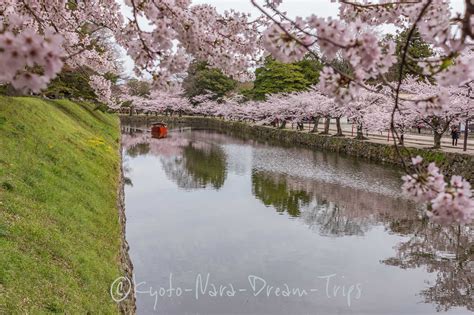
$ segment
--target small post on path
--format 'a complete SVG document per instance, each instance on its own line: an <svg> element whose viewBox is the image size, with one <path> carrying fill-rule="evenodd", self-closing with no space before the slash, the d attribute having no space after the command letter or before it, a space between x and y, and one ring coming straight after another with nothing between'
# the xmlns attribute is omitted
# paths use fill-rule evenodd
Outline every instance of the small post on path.
<svg viewBox="0 0 474 315"><path fill-rule="evenodd" d="M469 128L469 119L467 119L465 125L464 140L463 147L463 151L467 151L467 144Z"/></svg>
<svg viewBox="0 0 474 315"><path fill-rule="evenodd" d="M354 124L352 124L352 129L351 136L354 136Z"/></svg>
<svg viewBox="0 0 474 315"><path fill-rule="evenodd" d="M388 130L388 134L387 141L390 142L390 130Z"/></svg>

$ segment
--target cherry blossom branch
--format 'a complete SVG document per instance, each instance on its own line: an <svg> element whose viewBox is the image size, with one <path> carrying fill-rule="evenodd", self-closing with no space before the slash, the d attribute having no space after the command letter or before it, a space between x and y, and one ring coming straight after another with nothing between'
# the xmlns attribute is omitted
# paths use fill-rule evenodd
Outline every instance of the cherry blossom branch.
<svg viewBox="0 0 474 315"><path fill-rule="evenodd" d="M394 104L391 116L391 120L390 125L392 132L397 137L394 140L394 144L397 154L401 160L404 168L408 174L408 168L406 164L405 160L400 151L397 142L400 142L400 138L394 124L395 120L395 114L399 109L399 97L403 79L403 74L409 47L417 26L417 24L421 19L425 13L430 4L431 4L432 0L428 0L420 12L417 18L413 24L407 36L406 41L402 50L402 56L399 68L399 75L395 92L395 97ZM406 147L402 143L402 148Z"/></svg>

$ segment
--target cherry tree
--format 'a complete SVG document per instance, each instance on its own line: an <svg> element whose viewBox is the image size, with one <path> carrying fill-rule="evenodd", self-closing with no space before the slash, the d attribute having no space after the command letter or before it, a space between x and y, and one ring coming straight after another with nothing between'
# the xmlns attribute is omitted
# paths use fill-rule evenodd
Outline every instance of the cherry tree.
<svg viewBox="0 0 474 315"><path fill-rule="evenodd" d="M456 88L444 88L429 83L417 81L415 78L409 78L403 82L402 89L408 95L404 95L400 105L401 108L414 114L416 121L421 121L432 129L434 137L434 148L441 148L441 140L443 135L449 128L462 114L467 104L463 101L464 97L455 95L453 92Z"/></svg>
<svg viewBox="0 0 474 315"><path fill-rule="evenodd" d="M390 128L397 138L400 138L395 121L396 113L400 111L403 80L402 74L409 56L408 49L415 31L419 31L423 39L433 46L437 52L437 57L427 60L415 60L424 70L426 75L443 87L456 87L474 78L472 55L465 58L458 58L469 46L469 41L473 39L474 25L474 4L470 1L465 1L465 13L452 17L448 0L392 1L360 1L340 0L339 19L323 18L313 15L291 19L278 8L281 0L266 0L264 6L252 0L253 4L273 22L264 33L263 45L276 58L285 61L293 61L301 59L307 52L327 64L321 73L319 87L322 92L331 96L338 102L345 103L357 100L350 108L356 107L359 96L364 91L377 92L369 80L381 80L389 90L393 105L390 117ZM412 169L416 174L404 176L406 193L413 197L421 193L425 197L418 201L427 203L429 216L439 223L470 223L474 215L474 206L469 183L462 178L454 177L447 183L432 163L427 169L418 158L414 158ZM396 60L395 51L395 43L391 41L380 41L373 30L374 27L388 24L408 28L407 39L402 48L399 76L395 82L387 82L384 76ZM429 115L435 109L449 106L449 94L441 87L437 93L410 103L418 103ZM351 71L346 73L332 66L330 62L340 56L348 62ZM435 185L430 184L430 178L436 178ZM356 114L362 110L354 110Z"/></svg>
<svg viewBox="0 0 474 315"><path fill-rule="evenodd" d="M370 129L375 130L379 130L378 126L374 128L374 122L379 124L380 120L377 119L380 112L380 108L386 101L384 95L370 92L365 90L364 92L360 93L359 97L355 99L348 104L346 113L348 118L352 123L356 125L357 134L355 139L365 140L364 131ZM370 113L375 113L375 116Z"/></svg>
<svg viewBox="0 0 474 315"><path fill-rule="evenodd" d="M465 152L467 149L467 140L469 129L469 124L474 118L474 94L473 90L474 86L474 81L469 81L457 88L452 88L451 95L455 98L456 102L459 102L458 107L459 105L462 111L460 119L464 122L465 126L464 143L463 147Z"/></svg>
<svg viewBox="0 0 474 315"><path fill-rule="evenodd" d="M162 90L153 90L149 96L133 96L126 92L124 94L121 101L129 104L135 111L150 114L162 114L171 115L176 114L180 115L187 113L191 110L191 104L187 98L183 97L183 92L178 86L172 89ZM130 113L132 115L132 108Z"/></svg>

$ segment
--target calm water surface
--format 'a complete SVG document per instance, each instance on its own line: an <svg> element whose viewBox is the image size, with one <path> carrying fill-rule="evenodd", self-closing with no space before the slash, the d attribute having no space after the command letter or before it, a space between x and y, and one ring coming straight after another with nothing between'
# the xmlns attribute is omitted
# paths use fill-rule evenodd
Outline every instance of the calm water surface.
<svg viewBox="0 0 474 315"><path fill-rule="evenodd" d="M400 196L400 173L393 169L337 155L297 148L290 148L244 140L211 131L183 129L173 129L167 139L151 139L148 133L130 126L123 126L124 165L128 183L126 191L127 237L134 266L139 314L435 314L470 314L474 310L473 291L474 274L472 228L438 228L420 220L415 207Z"/></svg>

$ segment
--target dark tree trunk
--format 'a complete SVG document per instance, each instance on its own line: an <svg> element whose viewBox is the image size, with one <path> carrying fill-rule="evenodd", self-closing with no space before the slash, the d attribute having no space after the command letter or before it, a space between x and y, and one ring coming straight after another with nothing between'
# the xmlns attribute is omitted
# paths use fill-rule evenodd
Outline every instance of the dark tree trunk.
<svg viewBox="0 0 474 315"><path fill-rule="evenodd" d="M368 138L364 137L363 130L363 125L358 125L357 128L357 133L355 139L362 140L368 140L366 139Z"/></svg>
<svg viewBox="0 0 474 315"><path fill-rule="evenodd" d="M327 117L325 120L324 127L324 131L320 134L329 134L330 121L330 117Z"/></svg>
<svg viewBox="0 0 474 315"><path fill-rule="evenodd" d="M436 149L440 149L441 147L441 141L443 133L439 133L438 131L434 130L434 147L432 148Z"/></svg>
<svg viewBox="0 0 474 315"><path fill-rule="evenodd" d="M465 123L464 141L463 146L463 151L467 151L467 143L469 130L468 126L469 128L469 120L467 119Z"/></svg>
<svg viewBox="0 0 474 315"><path fill-rule="evenodd" d="M314 117L313 120L314 125L312 130L310 131L313 133L318 132L318 126L320 118L321 117Z"/></svg>
<svg viewBox="0 0 474 315"><path fill-rule="evenodd" d="M285 129L286 127L286 120L283 120L281 123L280 127L278 128L282 129Z"/></svg>
<svg viewBox="0 0 474 315"><path fill-rule="evenodd" d="M335 136L343 136L343 133L341 125L341 117L336 117L336 122L337 132Z"/></svg>
<svg viewBox="0 0 474 315"><path fill-rule="evenodd" d="M399 145L404 145L404 133L402 132L400 132L399 137Z"/></svg>

